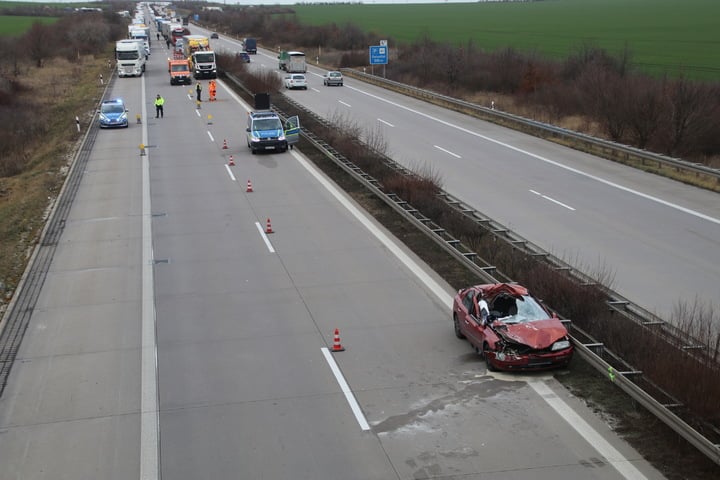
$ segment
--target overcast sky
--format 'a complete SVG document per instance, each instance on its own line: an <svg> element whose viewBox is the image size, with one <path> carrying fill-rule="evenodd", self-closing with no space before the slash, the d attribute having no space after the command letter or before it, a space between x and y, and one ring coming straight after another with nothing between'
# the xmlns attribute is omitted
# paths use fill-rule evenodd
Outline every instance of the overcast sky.
<svg viewBox="0 0 720 480"><path fill-rule="evenodd" d="M281 4L312 3L348 3L348 0L325 0L316 2L310 1L304 1L300 2L296 0L226 0L228 1L212 2L217 3L231 5L239 4L244 5L268 5ZM472 3L484 0L451 0L447 1L441 0L364 0L359 3L368 4L406 4L429 3ZM68 3L68 0L7 0L10 1L26 1L41 3ZM354 3L358 3L354 0L350 0Z"/></svg>

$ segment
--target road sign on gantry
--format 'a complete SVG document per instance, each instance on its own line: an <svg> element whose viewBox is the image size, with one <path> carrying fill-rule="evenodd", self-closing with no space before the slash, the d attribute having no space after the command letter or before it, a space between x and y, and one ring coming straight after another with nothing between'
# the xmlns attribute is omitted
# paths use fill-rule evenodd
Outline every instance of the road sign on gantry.
<svg viewBox="0 0 720 480"><path fill-rule="evenodd" d="M388 47L384 46L370 46L369 49L370 65L383 65L388 63Z"/></svg>

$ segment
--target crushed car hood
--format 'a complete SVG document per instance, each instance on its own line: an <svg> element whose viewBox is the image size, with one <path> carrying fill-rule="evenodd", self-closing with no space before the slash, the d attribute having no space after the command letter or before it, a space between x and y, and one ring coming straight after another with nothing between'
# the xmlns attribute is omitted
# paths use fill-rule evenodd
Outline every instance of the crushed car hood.
<svg viewBox="0 0 720 480"><path fill-rule="evenodd" d="M553 318L545 320L524 323L501 325L496 325L494 329L499 335L509 341L525 345L535 349L542 349L550 347L555 342L561 339L567 335L567 330L558 319Z"/></svg>

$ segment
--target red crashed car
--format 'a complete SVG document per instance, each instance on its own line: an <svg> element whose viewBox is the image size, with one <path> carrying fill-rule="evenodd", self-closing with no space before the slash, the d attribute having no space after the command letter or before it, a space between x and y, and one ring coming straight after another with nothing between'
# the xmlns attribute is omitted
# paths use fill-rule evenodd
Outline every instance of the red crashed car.
<svg viewBox="0 0 720 480"><path fill-rule="evenodd" d="M459 290L453 300L453 317L455 333L458 338L467 338L476 351L485 358L488 370L497 370L544 369L567 366L571 359L574 351L567 330L556 315L549 313L523 286L503 283L478 285ZM478 308L483 296L488 308L483 312Z"/></svg>

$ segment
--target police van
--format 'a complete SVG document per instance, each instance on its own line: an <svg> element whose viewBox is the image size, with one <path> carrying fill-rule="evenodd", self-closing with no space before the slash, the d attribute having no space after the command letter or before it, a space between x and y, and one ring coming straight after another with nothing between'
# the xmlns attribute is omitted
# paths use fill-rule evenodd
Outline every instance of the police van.
<svg viewBox="0 0 720 480"><path fill-rule="evenodd" d="M246 127L247 144L253 154L259 151L272 150L282 152L286 151L288 147L292 148L294 144L298 142L300 129L299 118L296 116L289 118L284 125L278 114L269 109L269 94L258 94L256 97L255 106L257 110L248 113L247 128Z"/></svg>

